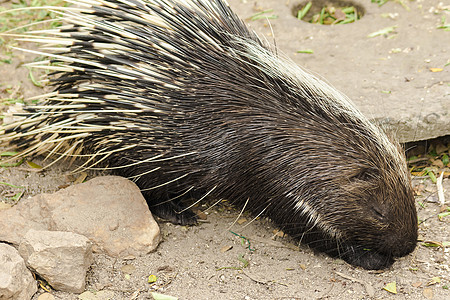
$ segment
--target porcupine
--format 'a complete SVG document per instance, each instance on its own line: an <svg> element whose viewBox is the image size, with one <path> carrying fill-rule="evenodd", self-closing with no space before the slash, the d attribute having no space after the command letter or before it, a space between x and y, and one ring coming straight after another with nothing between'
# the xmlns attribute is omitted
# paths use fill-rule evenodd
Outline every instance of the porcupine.
<svg viewBox="0 0 450 300"><path fill-rule="evenodd" d="M54 92L41 96L42 104L27 107L22 120L6 126L3 138L22 150L21 156L44 154L59 158L84 156L88 158L79 168L108 168L137 182L153 213L176 224L194 224L197 218L184 201L194 194L199 202L208 197L228 200L239 207L269 218L285 232L316 249L366 269L380 269L390 266L396 257L405 256L415 248L417 237L417 219L410 179L401 148L364 117L345 96L326 83L298 67L248 29L223 0L103 0L82 0L73 8L58 8L66 25L56 29L30 32L21 39L45 44L44 52L31 51L48 56L49 60L33 65L53 71L49 78L55 88Z"/></svg>

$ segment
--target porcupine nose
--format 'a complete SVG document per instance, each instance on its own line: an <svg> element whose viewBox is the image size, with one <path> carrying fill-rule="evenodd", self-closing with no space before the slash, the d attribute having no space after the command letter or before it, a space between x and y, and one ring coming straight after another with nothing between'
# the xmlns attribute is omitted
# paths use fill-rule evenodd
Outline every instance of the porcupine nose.
<svg viewBox="0 0 450 300"><path fill-rule="evenodd" d="M387 236L385 240L386 243L381 251L385 252L390 252L391 255L395 257L401 257L406 255L410 253L415 249L417 241L418 235L417 230L417 226L411 226L413 227L403 228L399 230L393 230L394 233L389 236ZM382 250L386 249L386 251Z"/></svg>

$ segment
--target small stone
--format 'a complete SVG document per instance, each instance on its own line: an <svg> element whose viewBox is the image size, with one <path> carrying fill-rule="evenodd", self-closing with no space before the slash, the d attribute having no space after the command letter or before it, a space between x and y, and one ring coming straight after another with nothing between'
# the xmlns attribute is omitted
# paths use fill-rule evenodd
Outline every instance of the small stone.
<svg viewBox="0 0 450 300"><path fill-rule="evenodd" d="M425 298L428 299L433 299L433 290L430 288L424 288L422 293Z"/></svg>
<svg viewBox="0 0 450 300"><path fill-rule="evenodd" d="M54 289L67 292L80 293L84 291L86 273L93 261L92 250L92 243L85 237L81 235L69 232L49 231L38 231L31 229L25 236L23 241L19 246L19 252L25 260L27 265L31 268L49 283Z"/></svg>
<svg viewBox="0 0 450 300"><path fill-rule="evenodd" d="M136 270L135 266L131 265L125 265L121 267L121 271L126 274L130 274L134 272Z"/></svg>
<svg viewBox="0 0 450 300"><path fill-rule="evenodd" d="M15 248L6 244L0 243L0 299L29 300L37 291L37 285L31 273L27 268L23 259Z"/></svg>
<svg viewBox="0 0 450 300"><path fill-rule="evenodd" d="M52 294L48 293L44 293L40 295L39 295L37 299L38 300L54 300L55 298Z"/></svg>

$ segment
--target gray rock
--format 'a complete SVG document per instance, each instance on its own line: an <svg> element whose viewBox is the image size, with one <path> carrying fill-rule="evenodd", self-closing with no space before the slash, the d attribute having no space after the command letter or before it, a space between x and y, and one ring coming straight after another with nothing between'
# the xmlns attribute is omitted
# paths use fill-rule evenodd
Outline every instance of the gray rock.
<svg viewBox="0 0 450 300"><path fill-rule="evenodd" d="M31 273L27 268L24 261L15 248L4 243L0 243L0 300L5 300L9 299L18 300L29 300L37 291L37 285Z"/></svg>
<svg viewBox="0 0 450 300"><path fill-rule="evenodd" d="M158 226L153 218L139 189L134 183L124 178L116 176L105 176L95 178L85 183L72 186L52 194L41 194L28 199L24 199L12 208L0 211L0 239L18 245L25 234L32 228L38 230L65 231L74 232L85 236L92 242L94 252L105 253L114 257L124 257L130 255L139 256L153 251L157 246L160 239Z"/></svg>
<svg viewBox="0 0 450 300"><path fill-rule="evenodd" d="M38 231L31 229L25 236L19 246L19 253L25 260L27 265L48 282L54 289L67 292L80 293L85 290L85 281L86 273L93 261L92 250L92 243L84 236L70 232L52 231Z"/></svg>

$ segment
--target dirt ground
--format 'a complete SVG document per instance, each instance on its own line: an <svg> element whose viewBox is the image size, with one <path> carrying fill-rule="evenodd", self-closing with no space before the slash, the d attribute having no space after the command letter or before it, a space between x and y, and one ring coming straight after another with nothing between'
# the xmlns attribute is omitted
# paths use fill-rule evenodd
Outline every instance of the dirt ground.
<svg viewBox="0 0 450 300"><path fill-rule="evenodd" d="M195 227L184 227L160 222L163 240L156 252L141 257L119 260L97 254L87 277L87 290L97 294L97 298L83 299L152 299L150 292L154 291L184 299L450 299L450 246L431 247L425 241L437 246L450 241L450 216L438 219L440 208L435 185L427 178L414 178L413 183L417 193L417 206L420 223L419 230L421 242L412 254L397 260L390 269L382 271L369 271L353 267L340 260L336 260L297 244L288 237L277 236L275 228L269 220L258 219L248 224L252 217L244 214L245 223L232 225L240 213L225 206L215 207L208 212L207 219ZM25 166L0 169L0 181L25 187L23 197L54 191L68 182L68 166L61 164L39 173ZM28 71L18 66L24 61L31 61L31 57L15 52L11 64L0 64L0 97L7 98L13 93L27 97L41 93L41 89L34 86L27 77ZM254 1L233 0L229 2L241 17L246 18L256 13ZM15 194L18 190L8 186L0 186L3 200ZM56 299L78 299L78 295L52 291ZM445 199L450 199L450 179L444 178ZM387 284L396 282L397 294L393 294L383 289ZM288 39L291 32L277 33L277 39ZM156 283L148 283L148 275L157 275ZM397 24L407 23L411 20L406 17L397 19ZM251 242L250 246L235 234L244 236ZM441 53L441 61L448 60L448 53ZM348 80L359 75L350 71ZM253 27L266 28L262 21ZM44 291L41 287L35 299ZM257 4L265 5L265 1L261 0ZM394 7L399 3L387 3ZM276 18L270 22L277 24Z"/></svg>

